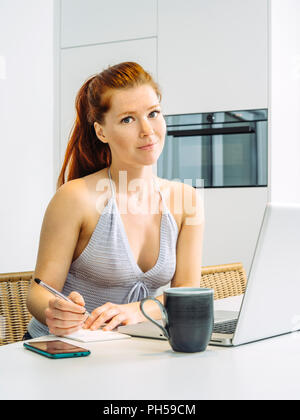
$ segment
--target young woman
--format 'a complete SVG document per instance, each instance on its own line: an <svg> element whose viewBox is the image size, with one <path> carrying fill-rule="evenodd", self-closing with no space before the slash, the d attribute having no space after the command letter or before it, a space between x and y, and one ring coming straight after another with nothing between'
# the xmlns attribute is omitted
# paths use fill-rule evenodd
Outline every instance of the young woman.
<svg viewBox="0 0 300 420"><path fill-rule="evenodd" d="M35 276L72 299L72 303L55 297L39 285L32 283L26 303L33 316L28 327L29 338L48 334L65 335L82 328L97 329L106 322L105 330L110 330L121 324L137 323L146 320L139 309L139 301L146 296L155 296L159 288L171 282L171 287L199 287L201 274L201 263L203 220L201 209L197 203L195 189L182 183L160 179L153 174L152 165L156 163L163 149L166 127L160 104L161 95L158 87L149 74L137 63L126 62L109 68L87 80L81 88L76 99L77 116L68 145L65 158L58 182L58 190L48 205L42 227ZM150 315L158 319L161 315L155 302L149 302L147 308ZM85 308L92 314L86 319Z"/></svg>

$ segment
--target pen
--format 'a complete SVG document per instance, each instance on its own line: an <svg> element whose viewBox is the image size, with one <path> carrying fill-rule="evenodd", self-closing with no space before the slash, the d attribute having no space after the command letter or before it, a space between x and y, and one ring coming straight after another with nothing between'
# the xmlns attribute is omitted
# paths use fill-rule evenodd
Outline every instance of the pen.
<svg viewBox="0 0 300 420"><path fill-rule="evenodd" d="M34 281L38 284L45 288L46 289L54 295L59 297L69 302L74 303L73 301L61 293L50 286L39 279L37 278L35 278ZM85 311L84 315L90 316L89 312L87 311Z"/></svg>

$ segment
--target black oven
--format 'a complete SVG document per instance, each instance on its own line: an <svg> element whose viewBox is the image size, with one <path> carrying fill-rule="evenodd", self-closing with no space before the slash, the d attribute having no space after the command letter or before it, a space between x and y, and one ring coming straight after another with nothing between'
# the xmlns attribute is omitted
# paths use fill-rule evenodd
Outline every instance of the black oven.
<svg viewBox="0 0 300 420"><path fill-rule="evenodd" d="M182 181L189 180L190 185L197 187L202 183L198 180L204 180L204 188L227 187L255 187L267 186L268 160L267 122L268 116L267 109L250 110L174 115L165 116L167 127L167 134L164 149L157 163L157 175L163 178Z"/></svg>

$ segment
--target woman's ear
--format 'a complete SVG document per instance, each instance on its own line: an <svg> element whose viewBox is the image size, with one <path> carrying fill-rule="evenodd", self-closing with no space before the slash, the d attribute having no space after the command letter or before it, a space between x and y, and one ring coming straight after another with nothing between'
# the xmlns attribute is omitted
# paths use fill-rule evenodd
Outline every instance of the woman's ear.
<svg viewBox="0 0 300 420"><path fill-rule="evenodd" d="M107 140L104 134L103 126L97 122L94 122L94 126L95 132L99 140L100 140L104 143L107 143Z"/></svg>

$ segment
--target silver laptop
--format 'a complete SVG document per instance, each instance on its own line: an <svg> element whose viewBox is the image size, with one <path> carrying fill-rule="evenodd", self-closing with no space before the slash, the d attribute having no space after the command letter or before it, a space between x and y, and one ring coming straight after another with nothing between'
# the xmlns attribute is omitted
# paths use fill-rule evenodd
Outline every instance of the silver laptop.
<svg viewBox="0 0 300 420"><path fill-rule="evenodd" d="M294 204L269 203L266 207L254 254L248 278L246 289L239 312L219 311L215 312L215 321L214 328L210 343L211 345L234 346L292 332L300 329L300 205ZM164 339L161 330L149 321L143 323L119 327L119 331L135 336Z"/></svg>

